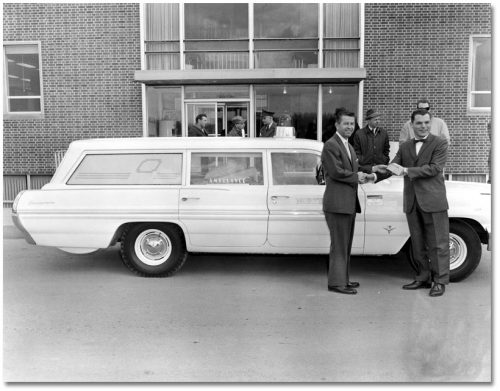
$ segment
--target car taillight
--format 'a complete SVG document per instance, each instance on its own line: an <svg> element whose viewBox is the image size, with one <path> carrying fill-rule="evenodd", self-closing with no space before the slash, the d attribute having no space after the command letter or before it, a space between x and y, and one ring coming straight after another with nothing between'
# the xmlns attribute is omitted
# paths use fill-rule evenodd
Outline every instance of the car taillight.
<svg viewBox="0 0 500 391"><path fill-rule="evenodd" d="M13 203L12 208L12 213L17 213L17 206L21 196L27 190L21 190L17 195Z"/></svg>

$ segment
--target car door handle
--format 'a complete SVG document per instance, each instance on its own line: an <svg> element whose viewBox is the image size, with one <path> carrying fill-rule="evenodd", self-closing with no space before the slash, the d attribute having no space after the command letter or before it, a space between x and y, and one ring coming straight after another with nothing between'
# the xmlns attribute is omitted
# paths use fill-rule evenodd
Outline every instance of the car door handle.
<svg viewBox="0 0 500 391"><path fill-rule="evenodd" d="M279 199L279 198L288 199L291 197L289 196L271 196L271 200L274 200L272 201Z"/></svg>
<svg viewBox="0 0 500 391"><path fill-rule="evenodd" d="M198 200L201 198L197 197L182 197L181 200L185 202L185 201L192 200Z"/></svg>

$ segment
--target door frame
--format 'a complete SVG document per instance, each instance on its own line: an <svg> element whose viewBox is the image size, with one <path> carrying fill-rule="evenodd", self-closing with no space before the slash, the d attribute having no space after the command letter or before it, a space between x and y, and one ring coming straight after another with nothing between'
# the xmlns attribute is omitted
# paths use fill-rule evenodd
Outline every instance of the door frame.
<svg viewBox="0 0 500 391"><path fill-rule="evenodd" d="M227 120L227 112L226 105L229 103L239 103L247 105L248 118L247 119L247 127L246 131L249 138L253 135L253 126L254 121L250 120L252 107L251 99L245 99L239 98L235 99L231 98L226 99L184 99L183 106L183 112L184 110L182 125L182 134L187 136L187 130L189 122L188 115L188 105L191 104L210 105L214 105L215 111L215 117L217 120L217 110L220 105L224 105L223 120L226 124ZM216 121L215 125L216 135L218 132L218 126Z"/></svg>

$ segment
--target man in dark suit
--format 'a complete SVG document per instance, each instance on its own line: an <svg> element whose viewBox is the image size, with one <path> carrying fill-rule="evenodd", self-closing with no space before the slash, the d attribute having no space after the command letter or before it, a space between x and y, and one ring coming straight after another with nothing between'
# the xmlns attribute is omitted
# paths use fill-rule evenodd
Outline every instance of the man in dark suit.
<svg viewBox="0 0 500 391"><path fill-rule="evenodd" d="M379 121L381 114L375 110L369 109L366 113L366 117L367 125L355 133L353 137L353 146L358 157L359 161L359 170L367 173L375 172L373 167L380 164L388 164L390 148L389 138L386 130L379 126Z"/></svg>
<svg viewBox="0 0 500 391"><path fill-rule="evenodd" d="M330 233L331 243L328 273L328 290L345 294L356 294L360 283L349 281L349 266L356 214L361 212L360 205L357 194L358 183L364 183L369 180L376 180L376 175L359 172L356 154L352 146L347 142L355 127L355 118L353 113L340 109L336 114L335 126L337 132L325 143L322 153L321 159L326 181L326 187L323 199L323 210Z"/></svg>
<svg viewBox="0 0 500 391"><path fill-rule="evenodd" d="M198 114L195 120L196 124L190 124L188 128L188 137L204 137L208 136L208 134L205 129L205 127L208 121L207 116L206 114Z"/></svg>
<svg viewBox="0 0 500 391"><path fill-rule="evenodd" d="M274 112L266 111L267 110L262 110L262 121L263 125L260 130L260 134L259 132L260 137L274 137L276 133L276 124L273 119Z"/></svg>
<svg viewBox="0 0 500 391"><path fill-rule="evenodd" d="M448 205L444 180L443 171L447 158L447 152L448 144L446 139L430 134L430 130L432 118L427 110L418 109L412 113L411 122L415 137L402 144L392 162L401 166L400 170L404 176L404 193L403 206L408 222L411 237L413 256L418 265L418 271L414 282L403 286L403 289L411 290L428 287L431 281L430 296L441 296L445 290L445 285L449 283L449 261L450 263Z"/></svg>

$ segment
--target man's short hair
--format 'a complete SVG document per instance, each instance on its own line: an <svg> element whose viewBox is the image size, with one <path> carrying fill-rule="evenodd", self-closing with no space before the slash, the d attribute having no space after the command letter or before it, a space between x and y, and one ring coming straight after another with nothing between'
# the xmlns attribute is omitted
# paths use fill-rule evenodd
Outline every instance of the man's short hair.
<svg viewBox="0 0 500 391"><path fill-rule="evenodd" d="M419 105L419 104L423 103L427 103L429 106L430 108L430 103L428 99L422 98L423 99L419 99L417 102L417 109Z"/></svg>
<svg viewBox="0 0 500 391"><path fill-rule="evenodd" d="M206 114L202 113L202 114L197 115L195 119L195 122L198 123L198 121L202 119L203 117L208 118Z"/></svg>
<svg viewBox="0 0 500 391"><path fill-rule="evenodd" d="M338 125L340 123L343 116L354 117L355 117L355 114L352 112L342 107L337 109L336 110L334 116L335 114L335 121Z"/></svg>
<svg viewBox="0 0 500 391"><path fill-rule="evenodd" d="M428 110L424 109L416 109L418 110L414 110L411 115L411 122L413 123L416 116L417 115L423 115L421 116L428 115L432 120L432 116L431 114Z"/></svg>

